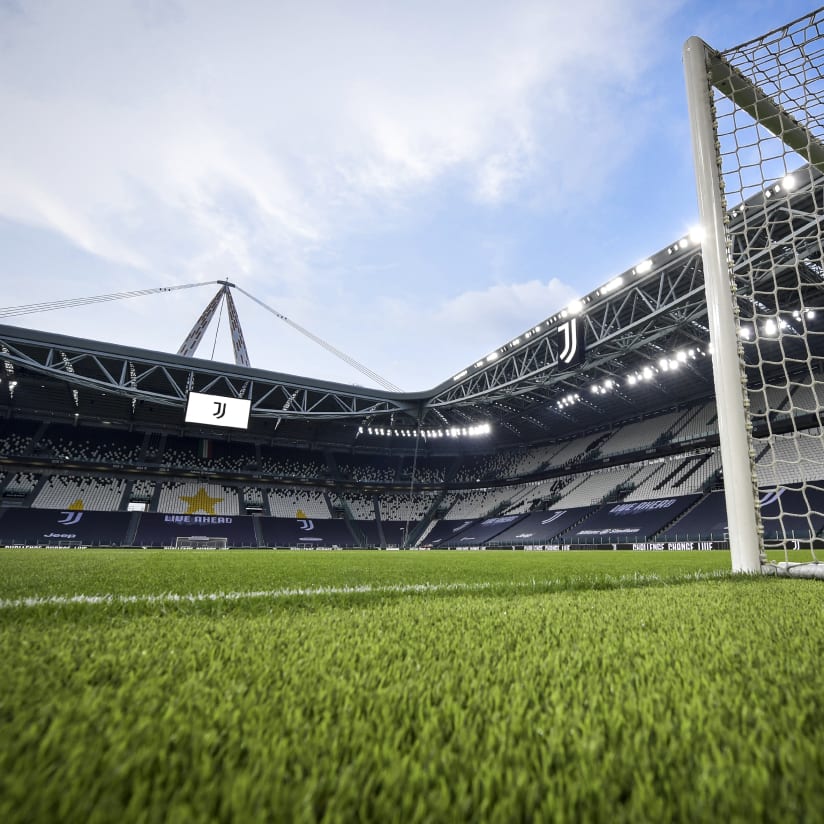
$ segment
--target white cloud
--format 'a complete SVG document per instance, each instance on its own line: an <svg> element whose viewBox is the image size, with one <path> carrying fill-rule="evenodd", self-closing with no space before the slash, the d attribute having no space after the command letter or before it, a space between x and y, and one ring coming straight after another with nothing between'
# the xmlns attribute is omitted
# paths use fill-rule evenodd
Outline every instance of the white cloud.
<svg viewBox="0 0 824 824"><path fill-rule="evenodd" d="M654 35L674 6L657 0L582 0L578 2L425 2L410 4L373 2L290 4L246 1L235 5L205 0L127 4L88 0L81 15L73 3L20 1L20 12L0 11L0 106L4 113L4 149L0 156L0 218L52 230L93 255L134 268L154 284L242 276L247 289L295 301L313 317L358 318L361 306L373 306L368 273L334 290L311 265L320 251L344 249L350 233L381 232L386 214L447 181L469 202L494 209L514 200L593 198L633 143L623 108L644 69ZM549 313L566 299L567 287L557 281L482 286L469 292L459 276L430 313L435 323L460 331L465 341L494 345L543 312Z"/></svg>
<svg viewBox="0 0 824 824"><path fill-rule="evenodd" d="M554 175L591 143L576 118L606 120L616 109L606 91L620 89L638 74L645 34L638 21L661 19L660 4L645 0L630 2L416 4L414 8L374 3L289 5L250 2L233 8L222 3L180 2L167 13L101 1L88 3L84 16L65 3L23 4L24 14L5 17L10 43L0 59L0 92L7 129L4 171L15 170L17 180L5 185L0 208L9 219L36 220L74 237L74 230L31 201L26 209L16 206L19 193L47 181L52 194L92 222L105 221L121 245L136 239L128 221L134 186L178 210L177 220L197 221L222 209L224 189L244 192L259 219L283 235L282 242L320 237L340 221L326 206L423 186L453 167L465 168L480 198L495 201L512 193L540 158ZM549 146L536 144L535 130L555 120Z"/></svg>
<svg viewBox="0 0 824 824"><path fill-rule="evenodd" d="M425 300L417 296L385 298L372 305L365 305L348 316L348 322L335 328L336 344L408 392L428 389L520 334L578 297L573 288L554 278L546 282L535 280L512 284L496 284L485 289L470 290L444 300ZM323 328L324 318L312 319ZM332 323L335 316L330 316L325 322ZM296 307L297 312L307 310Z"/></svg>
<svg viewBox="0 0 824 824"><path fill-rule="evenodd" d="M469 291L447 301L438 308L434 315L434 326L447 329L452 335L494 348L526 330L532 325L567 305L571 300L578 296L573 287L554 278L546 282L535 280L513 284L496 284L484 290ZM477 356L484 354L476 348Z"/></svg>

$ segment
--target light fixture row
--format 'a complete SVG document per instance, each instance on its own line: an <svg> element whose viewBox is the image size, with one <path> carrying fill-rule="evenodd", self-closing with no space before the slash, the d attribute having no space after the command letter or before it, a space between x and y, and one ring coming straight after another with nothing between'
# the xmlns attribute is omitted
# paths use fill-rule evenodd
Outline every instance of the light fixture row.
<svg viewBox="0 0 824 824"><path fill-rule="evenodd" d="M477 437L491 434L492 428L488 422L464 427L428 428L404 428L369 426L365 427L359 426L358 435L365 434L373 436L413 438L450 438Z"/></svg>
<svg viewBox="0 0 824 824"><path fill-rule="evenodd" d="M786 329L790 326L790 322L787 318L775 317L771 317L764 320L760 327L761 332L763 337L772 338L777 337L782 330ZM791 313L792 319L796 321L807 320L812 320L816 318L816 310L812 308L805 308L800 310L796 310ZM739 334L742 339L747 340L752 340L758 328L758 324L742 324L739 329Z"/></svg>

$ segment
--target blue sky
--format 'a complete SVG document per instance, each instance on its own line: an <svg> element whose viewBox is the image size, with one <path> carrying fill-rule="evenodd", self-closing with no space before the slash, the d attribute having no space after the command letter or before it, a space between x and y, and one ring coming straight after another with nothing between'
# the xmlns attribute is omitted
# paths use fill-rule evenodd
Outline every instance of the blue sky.
<svg viewBox="0 0 824 824"><path fill-rule="evenodd" d="M814 9L797 0L595 0L527 2L277 2L0 0L0 105L4 123L0 145L0 277L3 306L227 278L406 391L428 389L689 231L697 216L681 57L682 42L695 33L720 50L751 39ZM217 287L16 318L17 325L174 352ZM365 385L370 381L240 295L235 296L252 363L265 369ZM198 354L232 360L225 318L215 344L214 324Z"/></svg>

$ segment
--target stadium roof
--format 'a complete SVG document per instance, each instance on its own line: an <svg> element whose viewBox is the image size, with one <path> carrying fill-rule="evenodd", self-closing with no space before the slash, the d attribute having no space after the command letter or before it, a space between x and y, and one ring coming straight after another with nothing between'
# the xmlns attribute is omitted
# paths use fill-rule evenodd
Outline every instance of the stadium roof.
<svg viewBox="0 0 824 824"><path fill-rule="evenodd" d="M350 447L405 446L397 440L426 438L430 447L468 429L489 423L493 433L488 448L525 445L564 438L711 396L713 389L699 237L682 237L576 303L545 319L428 392L402 393L341 384L9 326L0 326L0 356L5 363L0 401L9 414L49 414L148 426L183 427L183 411L189 390L251 400L252 435ZM824 255L819 242L823 209L821 175L808 168L756 195L728 215L732 222L746 220L747 249L731 249L734 267L747 267L757 255L768 254L777 262L772 302L759 290L758 316L774 317L792 332L812 337L814 351L820 351L818 328L824 329ZM793 340L790 334L781 342L783 357L762 357L775 342L759 337L760 362L771 364L777 377L786 367ZM755 365L756 343L743 341L748 364ZM772 377L752 368L749 382L759 384ZM745 294L740 305L743 318L754 314Z"/></svg>

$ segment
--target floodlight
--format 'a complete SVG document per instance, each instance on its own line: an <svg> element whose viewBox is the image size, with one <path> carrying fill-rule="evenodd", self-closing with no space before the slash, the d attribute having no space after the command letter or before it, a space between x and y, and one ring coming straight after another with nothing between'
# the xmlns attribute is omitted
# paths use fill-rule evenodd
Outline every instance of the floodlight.
<svg viewBox="0 0 824 824"><path fill-rule="evenodd" d="M578 315L583 309L583 303L578 298L570 303L565 311L572 315Z"/></svg>
<svg viewBox="0 0 824 824"><path fill-rule="evenodd" d="M486 359L487 362L491 362L497 359L499 356L497 352L493 352L488 355Z"/></svg>
<svg viewBox="0 0 824 824"><path fill-rule="evenodd" d="M629 375L627 379L627 381L628 385L633 386L637 383L637 377L634 375Z"/></svg>
<svg viewBox="0 0 824 824"><path fill-rule="evenodd" d="M808 319L814 319L816 315L815 311L811 309L807 309L805 314Z"/></svg>
<svg viewBox="0 0 824 824"><path fill-rule="evenodd" d="M654 374L650 366L645 366L642 371L642 377L646 380L650 380Z"/></svg>
<svg viewBox="0 0 824 824"><path fill-rule="evenodd" d="M606 284L600 290L602 294L607 294L612 292L620 288L623 284L623 278L619 276L610 281Z"/></svg>
<svg viewBox="0 0 824 824"><path fill-rule="evenodd" d="M703 227L698 225L691 228L688 233L689 238L692 242L696 244L700 244L704 238L705 235L705 231Z"/></svg>
<svg viewBox="0 0 824 824"><path fill-rule="evenodd" d="M797 183L795 178L792 174L788 174L781 180L781 187L786 191L792 191L796 187Z"/></svg>
<svg viewBox="0 0 824 824"><path fill-rule="evenodd" d="M651 259L646 259L637 265L635 270L637 274L644 274L650 272L653 266L653 263Z"/></svg>
<svg viewBox="0 0 824 824"><path fill-rule="evenodd" d="M775 321L771 318L765 322L764 327L764 331L765 335L773 336L773 335L777 334L778 327Z"/></svg>

